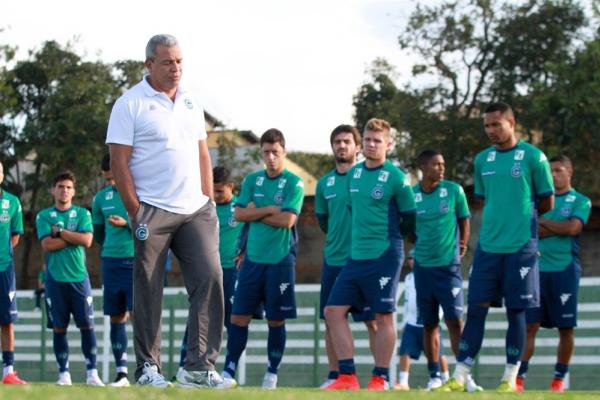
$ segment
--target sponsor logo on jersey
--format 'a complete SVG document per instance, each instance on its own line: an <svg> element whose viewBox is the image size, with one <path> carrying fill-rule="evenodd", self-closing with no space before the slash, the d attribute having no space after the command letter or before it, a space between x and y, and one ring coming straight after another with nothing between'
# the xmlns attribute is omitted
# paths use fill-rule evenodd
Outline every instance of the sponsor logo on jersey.
<svg viewBox="0 0 600 400"><path fill-rule="evenodd" d="M422 192L421 194L420 192L415 194L415 202L422 202L423 198L422 197Z"/></svg>
<svg viewBox="0 0 600 400"><path fill-rule="evenodd" d="M378 181L383 182L387 182L389 176L389 172L387 171L381 170L378 177Z"/></svg>
<svg viewBox="0 0 600 400"><path fill-rule="evenodd" d="M482 172L481 176L490 176L495 175L495 171L493 170L491 171L486 171Z"/></svg>
<svg viewBox="0 0 600 400"><path fill-rule="evenodd" d="M187 99L184 99L184 103L187 108L191 110L192 108L193 110L193 102L189 99L185 98Z"/></svg>
<svg viewBox="0 0 600 400"><path fill-rule="evenodd" d="M51 211L50 210L49 215L52 218L56 218L57 216L57 212L55 211Z"/></svg>
<svg viewBox="0 0 600 400"><path fill-rule="evenodd" d="M516 178L520 177L522 173L522 169L520 165L521 164L515 164L511 169L511 176L515 178Z"/></svg>
<svg viewBox="0 0 600 400"><path fill-rule="evenodd" d="M449 206L447 202L445 201L441 201L439 211L443 214L448 213L449 209Z"/></svg>
<svg viewBox="0 0 600 400"><path fill-rule="evenodd" d="M10 205L10 201L7 199L3 199L2 202L2 209L9 209Z"/></svg>
<svg viewBox="0 0 600 400"><path fill-rule="evenodd" d="M487 162L491 162L495 161L496 155L496 151L492 151L488 153L487 158Z"/></svg>
<svg viewBox="0 0 600 400"><path fill-rule="evenodd" d="M284 188L287 181L287 179L283 178L281 178L278 183L278 188L280 189Z"/></svg>
<svg viewBox="0 0 600 400"><path fill-rule="evenodd" d="M71 210L69 214L69 218L73 218L77 217L77 211L75 210Z"/></svg>
<svg viewBox="0 0 600 400"><path fill-rule="evenodd" d="M333 194L326 195L325 198L327 200L337 197L337 194L335 193L331 193Z"/></svg>
<svg viewBox="0 0 600 400"><path fill-rule="evenodd" d="M521 267L519 270L520 275L522 280L525 278L530 271L531 269L531 267Z"/></svg>
<svg viewBox="0 0 600 400"><path fill-rule="evenodd" d="M114 192L110 191L106 193L105 200L109 200L113 199L113 193Z"/></svg>
<svg viewBox="0 0 600 400"><path fill-rule="evenodd" d="M441 188L440 191L440 196L438 197L443 198L444 198L448 196L448 193L447 188Z"/></svg>
<svg viewBox="0 0 600 400"><path fill-rule="evenodd" d="M354 179L357 179L361 177L362 172L362 168L359 168L355 169L353 176Z"/></svg>
<svg viewBox="0 0 600 400"><path fill-rule="evenodd" d="M328 177L326 185L328 187L334 186L335 184L335 176L331 176L329 177Z"/></svg>
<svg viewBox="0 0 600 400"><path fill-rule="evenodd" d="M283 193L281 192L277 192L273 197L274 202L277 204L282 204L283 202Z"/></svg>
<svg viewBox="0 0 600 400"><path fill-rule="evenodd" d="M392 277L380 277L379 282L381 290L382 289L390 282L391 278Z"/></svg>
<svg viewBox="0 0 600 400"><path fill-rule="evenodd" d="M453 297L456 298L460 293L462 289L461 287L453 287L451 291Z"/></svg>
<svg viewBox="0 0 600 400"><path fill-rule="evenodd" d="M567 195L566 200L565 198L565 202L575 202L576 198L576 196L574 195Z"/></svg>
<svg viewBox="0 0 600 400"><path fill-rule="evenodd" d="M238 225L238 221L236 220L234 216L231 216L228 220L228 225L233 228L237 226Z"/></svg>
<svg viewBox="0 0 600 400"><path fill-rule="evenodd" d="M256 186L262 186L264 181L264 177L260 176L258 177L257 177L255 182Z"/></svg>
<svg viewBox="0 0 600 400"><path fill-rule="evenodd" d="M135 233L135 235L138 240L143 241L147 240L149 236L149 231L147 225L148 224L141 224L136 228Z"/></svg>
<svg viewBox="0 0 600 400"><path fill-rule="evenodd" d="M561 304L564 306L569 299L572 295L571 293L564 293L560 295Z"/></svg>
<svg viewBox="0 0 600 400"><path fill-rule="evenodd" d="M518 160L519 161L524 159L525 151L521 149L517 149L514 156L514 160Z"/></svg>
<svg viewBox="0 0 600 400"><path fill-rule="evenodd" d="M284 293L290 285L290 283L284 282L279 285L280 293L280 294L284 294Z"/></svg>
<svg viewBox="0 0 600 400"><path fill-rule="evenodd" d="M560 215L564 217L568 217L570 216L572 211L572 207L568 205L564 205L560 210Z"/></svg>
<svg viewBox="0 0 600 400"><path fill-rule="evenodd" d="M377 186L373 188L371 194L372 198L378 200L382 198L384 194L384 190L383 187L379 186Z"/></svg>

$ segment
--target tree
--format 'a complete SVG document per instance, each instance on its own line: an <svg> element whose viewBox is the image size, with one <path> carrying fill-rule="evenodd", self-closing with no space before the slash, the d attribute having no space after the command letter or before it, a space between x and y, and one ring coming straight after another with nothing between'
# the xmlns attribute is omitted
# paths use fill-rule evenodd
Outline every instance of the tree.
<svg viewBox="0 0 600 400"><path fill-rule="evenodd" d="M317 179L324 175L335 167L335 161L333 155L329 154L316 153L296 151L290 151L287 156L291 160L303 168Z"/></svg>

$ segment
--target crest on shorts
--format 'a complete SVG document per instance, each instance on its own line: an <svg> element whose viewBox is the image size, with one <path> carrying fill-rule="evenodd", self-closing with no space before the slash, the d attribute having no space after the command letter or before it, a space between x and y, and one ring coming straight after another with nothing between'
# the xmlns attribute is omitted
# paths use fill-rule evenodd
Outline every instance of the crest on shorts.
<svg viewBox="0 0 600 400"><path fill-rule="evenodd" d="M184 99L184 103L187 108L191 110L192 108L193 110L193 102L189 99L185 98L187 99Z"/></svg>
<svg viewBox="0 0 600 400"><path fill-rule="evenodd" d="M135 233L135 235L138 240L143 241L147 240L149 236L149 231L147 225L148 224L141 224L136 228Z"/></svg>

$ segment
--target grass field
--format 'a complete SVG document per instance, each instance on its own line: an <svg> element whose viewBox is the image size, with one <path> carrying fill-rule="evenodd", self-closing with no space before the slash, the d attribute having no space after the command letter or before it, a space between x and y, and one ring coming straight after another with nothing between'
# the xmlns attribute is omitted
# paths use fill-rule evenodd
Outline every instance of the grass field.
<svg viewBox="0 0 600 400"><path fill-rule="evenodd" d="M411 399L442 400L468 398L478 399L509 399L514 398L531 400L558 399L569 400L578 399L600 399L600 392L566 392L561 394L539 391L531 391L521 394L499 394L491 391L487 392L469 394L465 393L430 393L422 391L396 392L377 393L364 391L356 392L325 392L318 389L308 388L285 388L274 391L264 391L258 388L247 387L224 391L208 390L189 390L173 388L159 389L134 387L126 388L99 388L76 385L69 387L59 387L52 384L33 384L22 386L0 385L0 399L27 400L31 399L90 400L118 400L122 399L165 400L195 399L208 400L214 399L221 400L292 400L317 399L321 400L352 399Z"/></svg>

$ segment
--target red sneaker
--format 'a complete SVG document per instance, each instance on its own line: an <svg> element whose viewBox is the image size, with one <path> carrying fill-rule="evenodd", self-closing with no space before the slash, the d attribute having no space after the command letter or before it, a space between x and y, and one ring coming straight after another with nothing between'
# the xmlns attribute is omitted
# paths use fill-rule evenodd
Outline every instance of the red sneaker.
<svg viewBox="0 0 600 400"><path fill-rule="evenodd" d="M517 376L516 381L516 391L519 392L524 392L525 390L524 383L525 379L522 377L521 376Z"/></svg>
<svg viewBox="0 0 600 400"><path fill-rule="evenodd" d="M24 384L28 383L26 381L19 378L16 371L12 372L13 373L8 374L3 378L2 383L5 384Z"/></svg>
<svg viewBox="0 0 600 400"><path fill-rule="evenodd" d="M360 386L359 382L355 374L339 374L337 379L336 379L330 384L324 387L323 390L359 390Z"/></svg>
<svg viewBox="0 0 600 400"><path fill-rule="evenodd" d="M550 388L551 391L554 392L560 393L564 392L564 381L560 379L554 378L551 383Z"/></svg>
<svg viewBox="0 0 600 400"><path fill-rule="evenodd" d="M389 383L383 378L379 376L372 376L372 377L367 386L367 390L374 391L384 391L389 390Z"/></svg>

